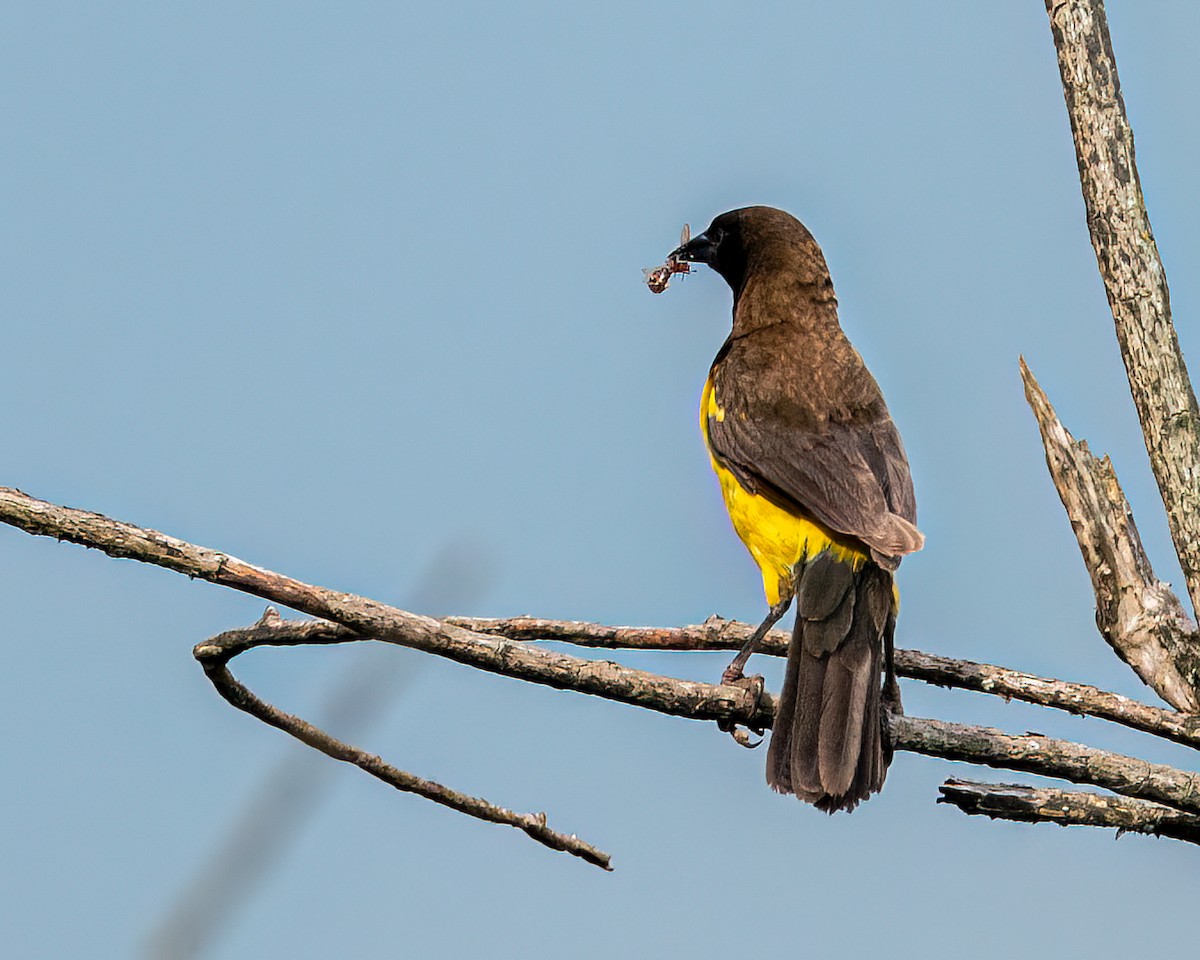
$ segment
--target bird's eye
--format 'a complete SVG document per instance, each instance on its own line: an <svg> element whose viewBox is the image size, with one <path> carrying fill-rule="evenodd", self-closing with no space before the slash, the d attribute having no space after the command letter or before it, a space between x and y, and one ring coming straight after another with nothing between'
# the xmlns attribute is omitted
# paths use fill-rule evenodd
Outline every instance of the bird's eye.
<svg viewBox="0 0 1200 960"><path fill-rule="evenodd" d="M711 242L714 246L719 244L724 236L725 232L722 228L716 227L705 232Z"/></svg>

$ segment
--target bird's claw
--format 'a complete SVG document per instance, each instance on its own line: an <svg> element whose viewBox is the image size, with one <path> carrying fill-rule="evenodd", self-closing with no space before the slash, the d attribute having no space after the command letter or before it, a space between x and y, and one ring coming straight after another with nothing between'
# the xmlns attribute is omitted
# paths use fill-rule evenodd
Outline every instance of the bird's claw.
<svg viewBox="0 0 1200 960"><path fill-rule="evenodd" d="M752 695L756 703L760 699L765 687L764 677L760 675L743 676L739 671L737 676L729 678L723 676L722 685L730 685L744 689Z"/></svg>
<svg viewBox="0 0 1200 960"><path fill-rule="evenodd" d="M736 660L725 669L720 680L722 685L740 685L741 682L747 679L744 674L741 666Z"/></svg>
<svg viewBox="0 0 1200 960"><path fill-rule="evenodd" d="M762 743L764 730L760 728L739 726L739 722L732 719L718 720L718 728L730 734L739 745L748 749L754 749ZM760 675L745 677L739 669L736 676L730 678L728 669L722 679L722 684L739 687L748 691L753 699L755 714L765 687L764 678ZM752 733L760 736L756 742L751 740Z"/></svg>

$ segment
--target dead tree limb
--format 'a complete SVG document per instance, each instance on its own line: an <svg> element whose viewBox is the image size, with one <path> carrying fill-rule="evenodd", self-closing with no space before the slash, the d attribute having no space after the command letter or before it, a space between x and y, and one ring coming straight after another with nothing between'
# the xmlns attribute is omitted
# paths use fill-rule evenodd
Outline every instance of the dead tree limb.
<svg viewBox="0 0 1200 960"><path fill-rule="evenodd" d="M686 681L539 649L522 640L498 639L461 626L412 614L360 597L302 583L210 549L98 515L40 501L18 491L0 488L0 519L30 532L65 539L121 556L163 566L273 600L335 622L288 623L270 616L249 629L230 631L197 646L195 655L229 702L334 757L352 762L383 780L483 819L512 824L547 845L605 865L605 855L576 839L549 830L538 816L510 812L400 771L259 700L228 673L228 660L253 647L377 639L418 649L497 673L693 719L736 721L759 728L769 727L774 705L769 695L756 700L745 689ZM1169 805L1186 812L1200 812L1200 777L1165 766L1035 735L1015 736L992 730L919 718L893 717L890 732L896 749L1047 775L1102 786L1125 795ZM714 620L697 629L709 644L734 642L745 627ZM635 639L631 628L604 628L586 624L573 627L580 634L621 638L623 646ZM679 638L670 631L650 630L650 645L661 646ZM1033 698L1036 686L1017 683L1015 678L992 673ZM985 691L988 685L976 674L969 681ZM538 621L542 635L550 632L547 621ZM927 662L925 671L943 669Z"/></svg>
<svg viewBox="0 0 1200 960"><path fill-rule="evenodd" d="M1200 611L1200 466L1200 414L1171 320L1168 287L1141 193L1131 129L1127 121L1102 0L1046 0L1073 137L1089 232L1108 299L1138 416L1194 611ZM1097 459L1065 429L1022 358L1021 371L1027 398L1038 422L1051 476L1074 529L1095 592L1097 626L1113 650L1162 698L1180 710L1195 712L1200 706L1200 663L1196 627L1169 586L1155 577L1111 462ZM1068 745L1055 748L1061 778L1104 786L1136 799L1119 799L1057 790L947 783L942 797L965 811L1015 819L1116 826L1120 829L1160 833L1195 842L1200 835L1193 802L1197 783L1190 774L1172 784L1172 805L1189 812L1182 815L1142 801L1162 801L1160 771L1148 768L1138 784L1122 782L1130 769L1122 757L1115 772L1108 758L1080 754ZM1001 738L1005 767L1014 768L1012 748L1029 747L1038 767L1045 769L1045 745L1035 738L1019 744L1007 735L981 730L974 752ZM947 744L934 735L930 752L947 756ZM1142 704L1138 721L1171 722L1145 714ZM927 724L917 732L923 737L939 733Z"/></svg>
<svg viewBox="0 0 1200 960"><path fill-rule="evenodd" d="M1156 579L1132 516L1131 510L1108 458L1096 459L1084 441L1077 441L1062 424L1023 358L1019 364L1027 399L1039 426L1049 472L1071 523L1094 588L1097 627L1114 651L1163 699L1180 710L1195 712L1200 706L1197 680L1200 670L1195 628L1170 586Z"/></svg>
<svg viewBox="0 0 1200 960"><path fill-rule="evenodd" d="M1102 0L1046 0L1074 142L1089 232L1112 312L1130 387L1194 611L1200 610L1200 421L1197 403L1172 323L1167 282L1144 202L1135 159L1134 140L1126 114Z"/></svg>
<svg viewBox="0 0 1200 960"><path fill-rule="evenodd" d="M939 802L951 803L965 813L1021 822L1045 822L1068 826L1115 827L1119 834L1127 832L1166 837L1200 845L1200 818L1157 804L1142 800L1048 787L1040 788L1019 784L985 783L952 779L941 786Z"/></svg>
<svg viewBox="0 0 1200 960"><path fill-rule="evenodd" d="M1200 747L1200 717L1159 708L1089 685L1045 678L1003 667L944 657L913 650L896 650L896 664L898 675L934 685L968 690L1054 708L1071 714L1097 717L1188 746ZM701 625L678 628L612 626L585 622L519 617L506 619L449 617L446 622L520 642L553 641L594 648L688 652L738 650L753 628L748 624L713 617ZM351 642L368 638L346 628L323 621L276 621L261 628L233 631L222 637L243 637L248 645L292 645ZM672 700L680 715L695 719L711 719L706 695L690 701L684 697ZM761 653L785 657L787 637L783 631L772 631L765 639ZM647 686L647 693L632 704L662 713L660 701ZM765 711L759 719L768 723L770 718ZM696 710L687 709L694 702Z"/></svg>
<svg viewBox="0 0 1200 960"><path fill-rule="evenodd" d="M491 661L488 672L576 692L590 694L655 712L697 720L735 721L759 729L769 728L774 712L774 700L769 694L763 694L758 705L745 689L672 678L615 664L556 654L541 668L541 677L530 674L528 653L540 658L545 652L520 641L503 641L509 656ZM319 645L377 641L409 647L413 646L402 628L375 635L320 620L300 621L266 618L253 626L227 631L196 646L195 655L202 663L218 651L228 659L257 647ZM419 648L438 655L438 649ZM480 639L496 643L491 637Z"/></svg>
<svg viewBox="0 0 1200 960"><path fill-rule="evenodd" d="M543 845L581 858L610 871L611 856L576 836L563 834L546 826L546 814L520 814L407 772L392 766L376 756L342 742L319 728L262 700L235 679L228 666L233 657L257 645L250 637L269 635L270 625L277 622L281 615L269 607L254 629L230 631L196 646L196 658L217 690L230 704L332 758L349 763L400 791L415 794L469 816L519 829Z"/></svg>
<svg viewBox="0 0 1200 960"><path fill-rule="evenodd" d="M197 646L194 654L215 687L230 704L279 729L334 759L350 763L401 791L413 793L475 818L520 829L536 841L552 849L569 853L610 871L610 855L573 835L569 836L549 828L545 814L518 813L415 775L386 763L379 757L344 743L304 720L280 710L260 699L234 678L228 668L229 659L256 645L251 638L256 631L235 631L215 637ZM271 607L257 625L259 634L269 631L270 624L279 620L278 613Z"/></svg>
<svg viewBox="0 0 1200 960"><path fill-rule="evenodd" d="M893 747L900 750L1048 776L1104 787L1118 793L1171 805L1179 809L1200 813L1200 776L1173 768L1036 734L1014 735L991 729L922 718L892 717L890 722ZM197 656L203 661L218 652L227 658L258 646L353 642L370 639L343 627L317 621L295 622L269 618L249 628L230 631L197 646ZM632 698L621 697L621 702L692 719L737 719L732 708L725 716L712 717L712 704L721 699L720 686L662 678L680 687L667 712L652 687L646 685ZM611 628L581 623L598 633L619 630L629 643L635 641L635 628ZM770 726L773 701L764 697L762 723ZM572 689L569 675L554 686ZM661 635L663 631L650 628L647 633ZM390 636L386 642L404 642Z"/></svg>
<svg viewBox="0 0 1200 960"><path fill-rule="evenodd" d="M630 669L614 663L585 660L479 634L365 598L308 584L253 565L220 552L98 514L45 502L9 488L0 488L0 520L33 534L49 536L101 550L111 556L138 560L245 592L339 624L358 638L371 637L422 650L477 668L563 689L570 689L702 719L733 719L754 729L764 729L774 707L769 697L755 698L744 688L693 683ZM607 867L607 855L578 840L551 831L537 818L511 812L390 767L380 760L337 741L320 730L259 700L230 675L225 663L243 651L266 643L343 642L351 637L334 637L314 629L311 640L277 639L266 620L254 630L230 632L198 646L195 653L219 691L232 704L336 758L352 762L387 782L474 816L519 827L540 842Z"/></svg>
<svg viewBox="0 0 1200 960"><path fill-rule="evenodd" d="M1189 813L1200 814L1200 775L1127 756L1037 734L1011 735L995 729L900 716L891 718L893 745L897 749L943 758L1032 773L1101 787L1126 796L1161 803Z"/></svg>
<svg viewBox="0 0 1200 960"><path fill-rule="evenodd" d="M310 584L249 564L230 555L94 513L41 501L17 490L0 487L0 520L33 534L53 537L97 549L109 555L159 565L194 578L207 580L346 627L358 635L400 644L490 672L642 706L651 701L660 712L687 715L700 719L733 719L752 728L762 728L771 714L742 687L701 685L631 669L615 663L586 660L479 634L447 622L418 615L367 598ZM327 638L314 626L317 643L344 642L345 638ZM272 641L248 636L241 641L256 646ZM230 656L243 652L230 645Z"/></svg>
<svg viewBox="0 0 1200 960"><path fill-rule="evenodd" d="M948 658L911 650L897 650L897 670L902 676L939 686L954 687L1037 704L1079 715L1090 715L1189 746L1200 746L1200 718L1155 707L1088 685L1043 678L1002 667ZM554 641L589 647L630 650L710 651L738 649L753 628L748 624L713 617L703 625L679 628L633 627L521 617L502 619L454 617L446 621L521 642ZM223 646L237 652L259 646L345 643L371 639L341 626L323 621L273 621L219 635ZM670 680L682 686L677 697L672 698L670 711L664 709L653 685L642 685L631 705L694 719L738 719L733 706L727 714L712 717L710 686L687 681ZM782 631L773 631L767 638L762 653L784 656L786 639ZM773 709L768 695L758 720L769 726ZM507 675L520 678L519 667Z"/></svg>

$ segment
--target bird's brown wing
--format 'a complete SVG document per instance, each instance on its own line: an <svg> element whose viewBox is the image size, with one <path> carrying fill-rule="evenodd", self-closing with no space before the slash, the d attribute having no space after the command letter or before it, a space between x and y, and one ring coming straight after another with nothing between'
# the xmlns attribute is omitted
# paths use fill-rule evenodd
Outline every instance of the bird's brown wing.
<svg viewBox="0 0 1200 960"><path fill-rule="evenodd" d="M915 526L915 499L906 457L895 425L887 415L862 422L827 422L818 429L802 428L759 415L743 419L738 416L708 417L708 440L713 453L747 489L776 501L785 508L811 517L834 532L852 536L869 546L877 562L891 569L900 556L920 549L924 539Z"/></svg>

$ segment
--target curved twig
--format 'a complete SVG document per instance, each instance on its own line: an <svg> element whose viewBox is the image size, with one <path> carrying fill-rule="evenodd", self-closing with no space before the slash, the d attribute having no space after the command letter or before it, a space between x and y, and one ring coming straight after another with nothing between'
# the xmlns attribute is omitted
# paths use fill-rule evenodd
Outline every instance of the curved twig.
<svg viewBox="0 0 1200 960"><path fill-rule="evenodd" d="M549 828L545 814L518 813L415 775L384 762L381 758L342 742L304 720L280 710L259 698L232 676L227 663L239 654L269 641L272 625L280 622L277 611L269 607L262 620L252 628L227 632L198 644L193 653L219 693L232 705L264 722L281 730L334 759L350 763L399 790L412 793L478 819L515 827L548 848L569 853L606 870L611 870L611 856L573 834L569 836Z"/></svg>

